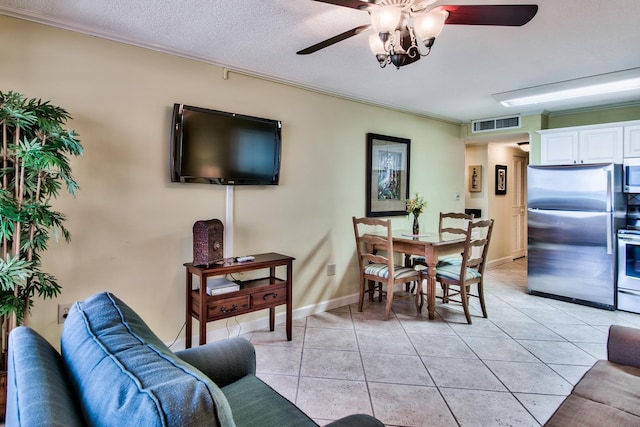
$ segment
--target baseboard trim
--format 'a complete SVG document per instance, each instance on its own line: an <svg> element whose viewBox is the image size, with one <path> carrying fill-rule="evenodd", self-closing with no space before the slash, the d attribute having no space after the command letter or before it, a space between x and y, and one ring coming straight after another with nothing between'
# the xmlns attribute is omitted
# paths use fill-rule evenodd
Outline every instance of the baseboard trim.
<svg viewBox="0 0 640 427"><path fill-rule="evenodd" d="M254 319L241 323L237 321L237 317L234 317L214 322L210 322L210 325L217 323L216 328L212 330L207 331L207 342L213 342L242 335L266 328L269 326L269 317L266 315L259 318ZM293 320L302 319L308 316L328 311L336 308L355 303L358 301L358 294L354 294L347 296L338 298L299 308L292 311ZM165 343L174 351L185 349L185 339L181 338L172 343ZM276 314L276 325L285 323L286 319L286 312L280 312ZM198 338L195 334L192 338L192 344L197 346Z"/></svg>

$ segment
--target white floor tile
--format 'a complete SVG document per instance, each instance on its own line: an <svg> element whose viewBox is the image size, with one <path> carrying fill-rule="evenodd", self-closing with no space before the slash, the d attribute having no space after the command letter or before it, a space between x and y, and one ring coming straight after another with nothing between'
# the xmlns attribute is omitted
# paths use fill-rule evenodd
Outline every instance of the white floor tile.
<svg viewBox="0 0 640 427"><path fill-rule="evenodd" d="M273 333L266 330L245 334L256 347L258 376L297 405L321 425L353 413L373 414L388 426L494 426L498 425L539 426L547 420L579 380L598 358L606 358L606 340L610 324L640 327L640 314L602 310L527 294L526 258L487 269L485 287L488 318L482 318L477 301L473 299L471 310L474 324L468 325L459 304L438 302L435 320L428 320L426 306L418 316L410 295L398 291L389 320L383 321L385 303L365 301L363 312L358 312L356 303L295 321L292 342L287 342L280 324Z"/></svg>

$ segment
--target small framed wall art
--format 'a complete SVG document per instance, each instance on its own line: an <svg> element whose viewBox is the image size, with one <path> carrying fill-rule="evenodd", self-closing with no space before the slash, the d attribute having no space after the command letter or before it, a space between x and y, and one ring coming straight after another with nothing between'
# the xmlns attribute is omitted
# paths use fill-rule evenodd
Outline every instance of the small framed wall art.
<svg viewBox="0 0 640 427"><path fill-rule="evenodd" d="M473 165L469 167L469 182L468 186L469 192L478 192L482 191L482 165Z"/></svg>
<svg viewBox="0 0 640 427"><path fill-rule="evenodd" d="M505 195L507 192L507 165L495 165L495 195Z"/></svg>

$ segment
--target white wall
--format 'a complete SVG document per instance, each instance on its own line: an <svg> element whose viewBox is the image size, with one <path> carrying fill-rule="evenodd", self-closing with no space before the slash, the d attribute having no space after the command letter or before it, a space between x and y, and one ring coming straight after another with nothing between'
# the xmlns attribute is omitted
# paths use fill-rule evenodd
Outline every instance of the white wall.
<svg viewBox="0 0 640 427"><path fill-rule="evenodd" d="M457 125L361 104L231 72L227 81L220 67L11 18L0 15L0 89L47 100L68 110L74 119L68 126L78 131L87 153L71 163L81 190L75 200L65 194L54 203L56 208L67 215L72 244L52 242L44 259L44 270L54 274L64 289L58 300L36 301L30 324L56 345L62 327L57 324L57 304L79 300L99 291L110 290L136 310L165 342L174 339L185 319L184 263L192 259L191 227L196 220L225 217L225 188L211 185L169 183L168 167L170 110L175 102L282 120L283 138L281 181L278 187L238 187L235 191L235 254L275 251L294 256L294 309L354 294L357 290L351 217L365 214L365 160L366 132L371 132L412 139L411 192L418 191L430 202L421 226L436 229L439 210L461 210L465 200L455 201L455 192L464 193L464 148ZM337 276L326 277L326 264L337 264ZM395 227L409 227L407 216L394 218ZM238 317L239 322L267 315L267 311ZM209 323L209 329L225 329L225 321Z"/></svg>

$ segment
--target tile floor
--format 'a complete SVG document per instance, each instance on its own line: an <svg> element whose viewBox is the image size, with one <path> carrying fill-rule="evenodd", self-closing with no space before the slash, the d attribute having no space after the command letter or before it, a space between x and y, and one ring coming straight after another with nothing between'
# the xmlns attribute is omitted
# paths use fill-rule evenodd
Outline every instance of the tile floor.
<svg viewBox="0 0 640 427"><path fill-rule="evenodd" d="M355 304L295 321L292 342L285 341L284 325L278 325L275 332L258 331L245 335L256 347L258 376L302 409L321 425L355 412L372 414L389 426L539 426L546 421L580 378L600 358L605 358L608 325L617 324L640 327L640 315L602 310L529 295L526 291L526 258L488 269L485 281L485 293L489 318L482 319L475 297L473 324L468 326L459 305L438 303L436 320L428 320L425 306L422 316L417 316L412 299L395 299L390 321L382 321L383 303L367 303L360 314Z"/></svg>

